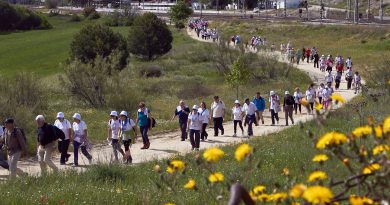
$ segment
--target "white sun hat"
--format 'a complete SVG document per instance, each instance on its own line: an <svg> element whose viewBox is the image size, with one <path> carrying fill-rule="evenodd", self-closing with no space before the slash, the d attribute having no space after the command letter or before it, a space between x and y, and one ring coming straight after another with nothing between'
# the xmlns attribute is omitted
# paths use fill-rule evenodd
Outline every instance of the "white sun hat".
<svg viewBox="0 0 390 205"><path fill-rule="evenodd" d="M291 94L289 92L289 91L285 91L285 95Z"/></svg>
<svg viewBox="0 0 390 205"><path fill-rule="evenodd" d="M81 115L79 113L75 113L73 116L74 119L81 120Z"/></svg>
<svg viewBox="0 0 390 205"><path fill-rule="evenodd" d="M275 91L270 91L270 95L275 95Z"/></svg>
<svg viewBox="0 0 390 205"><path fill-rule="evenodd" d="M239 100L235 100L234 104L235 103L236 104L240 104L240 101Z"/></svg>
<svg viewBox="0 0 390 205"><path fill-rule="evenodd" d="M126 116L127 118L128 114L126 111L121 111L120 115L122 116Z"/></svg>
<svg viewBox="0 0 390 205"><path fill-rule="evenodd" d="M62 112L58 112L56 118L64 118L64 113Z"/></svg>
<svg viewBox="0 0 390 205"><path fill-rule="evenodd" d="M194 105L192 109L194 110L198 110L200 108L196 105Z"/></svg>
<svg viewBox="0 0 390 205"><path fill-rule="evenodd" d="M117 111L111 111L110 116L113 116L118 117L118 115Z"/></svg>

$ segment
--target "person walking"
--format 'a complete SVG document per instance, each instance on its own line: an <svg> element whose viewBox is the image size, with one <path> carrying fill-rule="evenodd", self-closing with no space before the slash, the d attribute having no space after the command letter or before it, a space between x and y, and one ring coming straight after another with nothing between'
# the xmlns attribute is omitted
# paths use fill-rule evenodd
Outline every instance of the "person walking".
<svg viewBox="0 0 390 205"><path fill-rule="evenodd" d="M314 62L314 68L319 68L319 58L320 60L319 55L316 51L314 55L313 54Z"/></svg>
<svg viewBox="0 0 390 205"><path fill-rule="evenodd" d="M353 64L351 58L352 57L348 57L345 63L347 68L348 69L352 70L352 66Z"/></svg>
<svg viewBox="0 0 390 205"><path fill-rule="evenodd" d="M315 92L314 86L315 85L311 84L306 91L305 95L306 97L306 99L310 106L308 112L309 113L307 114L312 113L312 112L314 108L314 101L316 97Z"/></svg>
<svg viewBox="0 0 390 205"><path fill-rule="evenodd" d="M131 154L130 149L132 143L135 143L137 136L136 125L134 121L129 117L127 112L125 111L121 111L120 116L120 136L122 137L122 141L124 145L125 149L124 162L127 163L132 163L133 158L132 158ZM131 131L133 131L133 134L131 134Z"/></svg>
<svg viewBox="0 0 390 205"><path fill-rule="evenodd" d="M295 102L294 97L290 95L289 91L285 91L285 95L283 103L283 107L285 114L286 126L288 126L288 118L290 118L292 124L294 124L293 113L293 107Z"/></svg>
<svg viewBox="0 0 390 205"><path fill-rule="evenodd" d="M335 78L335 89L338 90L339 90L340 85L342 76L342 72L337 72Z"/></svg>
<svg viewBox="0 0 390 205"><path fill-rule="evenodd" d="M218 136L219 132L220 129L221 131L221 135L224 135L223 120L225 113L225 104L220 100L218 96L214 96L214 101L211 106L212 115L213 119L214 127L214 135L215 137Z"/></svg>
<svg viewBox="0 0 390 205"><path fill-rule="evenodd" d="M108 137L111 141L111 145L113 150L114 160L114 162L118 162L119 161L118 157L118 153L119 151L122 155L124 159L125 155L124 152L121 148L121 145L119 141L120 140L120 136L121 124L118 116L117 111L111 111L110 116L111 119L108 122Z"/></svg>
<svg viewBox="0 0 390 205"><path fill-rule="evenodd" d="M306 54L306 50L303 46L302 50L301 54L302 52L302 57L301 55L302 58L303 63L304 62Z"/></svg>
<svg viewBox="0 0 390 205"><path fill-rule="evenodd" d="M234 107L232 109L232 117L234 125L234 132L233 137L236 137L237 135L237 125L239 125L242 132L243 137L244 135L244 130L242 125L242 121L244 116L244 111L241 105L240 104L239 100L235 100L234 105Z"/></svg>
<svg viewBox="0 0 390 205"><path fill-rule="evenodd" d="M307 48L305 53L306 53L307 64L308 63L309 63L310 58L311 54L311 49L309 48Z"/></svg>
<svg viewBox="0 0 390 205"><path fill-rule="evenodd" d="M327 71L329 72L325 75L325 80L326 84L332 84L334 79L332 73L331 75L331 71Z"/></svg>
<svg viewBox="0 0 390 205"><path fill-rule="evenodd" d="M53 163L52 158L52 154L54 151L56 146L56 142L58 138L56 134L55 128L51 125L46 123L43 115L39 115L35 118L38 128L38 132L37 130L38 136L37 138L38 142L38 151L37 149L38 162L39 162L42 174L45 175L47 172L47 166L48 166L57 174L58 170L57 166Z"/></svg>
<svg viewBox="0 0 390 205"><path fill-rule="evenodd" d="M279 118L278 113L280 110L280 100L279 96L274 92L276 91L270 91L270 95L269 99L270 105L269 109L271 113L271 118L272 122L271 126L274 126L275 124L275 120L276 118L276 123L279 124Z"/></svg>
<svg viewBox="0 0 390 205"><path fill-rule="evenodd" d="M251 103L248 97L246 100L245 98L245 102L243 106L243 110L245 113L245 121L247 122L248 126L248 131L247 129L248 137L254 136L253 135L253 128L252 126L253 124L256 120L256 113L257 109L256 105L252 102Z"/></svg>
<svg viewBox="0 0 390 205"><path fill-rule="evenodd" d="M298 50L295 52L295 57L297 65L299 65L300 59L301 61L302 51L300 49L296 49Z"/></svg>
<svg viewBox="0 0 390 205"><path fill-rule="evenodd" d="M207 126L209 122L210 116L210 114L208 110L205 102L201 102L201 105L198 111L203 118L202 128L201 133L201 141L205 141L206 138L207 140L208 134L206 131Z"/></svg>
<svg viewBox="0 0 390 205"><path fill-rule="evenodd" d="M187 140L187 126L188 116L191 111L190 111L189 107L185 104L184 100L180 100L179 105L175 110L174 114L171 120L172 122L177 115L179 119L179 125L181 132L181 141L185 141L186 138Z"/></svg>
<svg viewBox="0 0 390 205"><path fill-rule="evenodd" d="M53 125L60 129L64 133L65 137L65 139L64 140L60 139L58 139L58 149L61 154L60 159L60 165L65 165L71 155L67 153L69 152L68 151L70 143L70 137L72 130L71 124L70 123L65 117L63 112L58 112L56 118L57 118Z"/></svg>
<svg viewBox="0 0 390 205"><path fill-rule="evenodd" d="M90 165L92 162L93 157L90 154L87 149L89 148L88 133L87 125L82 119L81 121L81 116L79 113L75 113L73 116L74 121L72 125L73 132L73 138L72 136L73 141L74 157L74 162L73 166L75 167L79 166L78 161L78 154L80 148L82 153L88 160Z"/></svg>
<svg viewBox="0 0 390 205"><path fill-rule="evenodd" d="M192 150L199 151L200 143L200 131L202 127L203 121L203 117L198 112L199 107L196 105L194 105L190 114L188 118L188 125L190 142L192 146Z"/></svg>
<svg viewBox="0 0 390 205"><path fill-rule="evenodd" d="M361 88L361 78L359 74L359 72L355 72L353 79L353 83L355 87L355 92L353 93L357 94Z"/></svg>
<svg viewBox="0 0 390 205"><path fill-rule="evenodd" d="M345 79L347 82L347 88L348 90L351 89L352 82L353 80L353 76L352 67L348 68L347 69L347 70L345 74Z"/></svg>
<svg viewBox="0 0 390 205"><path fill-rule="evenodd" d="M323 94L322 93L323 98L323 102L322 103L324 108L327 110L329 107L331 100L330 95L331 97L332 92L329 84L327 84L324 88L322 92Z"/></svg>
<svg viewBox="0 0 390 205"><path fill-rule="evenodd" d="M299 108L299 111L300 115L301 113L301 100L303 97L303 95L301 91L300 92L300 88L297 87L296 89L295 87L295 91L293 95L294 99L294 107L293 105L295 112L296 115Z"/></svg>
<svg viewBox="0 0 390 205"><path fill-rule="evenodd" d="M20 158L23 153L27 153L27 143L24 135L21 129L14 126L14 120L11 118L5 120L4 125L5 123L4 132L2 127L0 134L0 143L4 146L7 151L8 159L8 165L1 155L0 165L4 168L8 169L10 173L9 178L10 180L14 179L17 175L21 176L26 175L22 170L17 167L17 164Z"/></svg>
<svg viewBox="0 0 390 205"><path fill-rule="evenodd" d="M326 62L326 71L328 72L332 72L333 62L333 60L332 55L328 55Z"/></svg>
<svg viewBox="0 0 390 205"><path fill-rule="evenodd" d="M321 83L319 87L317 89L317 95L319 103L322 104L323 96L323 90L325 87L323 83Z"/></svg>
<svg viewBox="0 0 390 205"><path fill-rule="evenodd" d="M150 111L146 106L144 102L142 102L139 104L139 108L137 112L137 117L136 122L140 128L140 132L143 140L143 147L140 148L143 149L149 149L150 145L150 142L148 136L148 131L152 126L150 122L149 124L149 118L151 118L151 113Z"/></svg>
<svg viewBox="0 0 390 205"><path fill-rule="evenodd" d="M255 97L254 98L252 102L256 105L257 110L256 111L257 119L255 123L258 125L261 119L262 124L264 124L264 120L263 115L266 105L265 100L261 95L260 92L257 92Z"/></svg>

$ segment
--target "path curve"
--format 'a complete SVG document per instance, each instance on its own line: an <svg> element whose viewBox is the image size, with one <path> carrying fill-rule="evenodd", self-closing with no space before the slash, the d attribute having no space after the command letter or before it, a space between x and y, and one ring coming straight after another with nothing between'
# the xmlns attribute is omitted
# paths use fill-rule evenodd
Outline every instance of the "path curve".
<svg viewBox="0 0 390 205"><path fill-rule="evenodd" d="M154 136L150 136L151 146L149 150L141 150L140 148L142 144L139 137L138 142L132 146L131 150L134 164L150 161L157 159L165 159L173 156L177 154L183 155L192 151L189 141L180 142L180 133L177 131ZM213 137L213 130L208 127L209 139L205 142L201 142L201 149L204 149L215 146L221 146L245 141L249 138L242 137L240 134L238 137L232 137L233 133L233 123L231 121L224 123L225 136ZM268 110L264 111L265 125L253 126L254 136L259 137L263 137L271 133L275 133L287 128L284 124L285 120L283 112L280 115L280 124L275 126L270 126L271 122L270 114ZM93 164L100 163L109 163L112 155L112 148L108 145L100 145L92 149L91 153L94 158ZM303 70L311 77L314 82L323 82L324 78L324 73L312 67L312 64L302 63L300 65L296 65L297 68ZM40 174L40 169L37 160L30 160L18 162L18 167L32 175L36 176ZM79 172L85 170L88 166L88 160L79 153L79 163L82 167L73 168L69 165L59 165L59 160L58 155L52 159L61 170L68 169L77 169ZM335 92L343 96L348 101L352 99L355 95L352 91L346 89L346 82L342 82L340 86L340 90ZM313 119L313 115L306 115L306 109L303 109L302 115L294 115L294 120L296 123L303 122ZM212 43L212 41L203 40L197 37L195 33L188 30L188 35L193 39L205 42ZM8 175L8 171L4 169L0 168L0 179L6 179ZM287 62L278 54L280 62ZM73 155L68 162L73 163Z"/></svg>

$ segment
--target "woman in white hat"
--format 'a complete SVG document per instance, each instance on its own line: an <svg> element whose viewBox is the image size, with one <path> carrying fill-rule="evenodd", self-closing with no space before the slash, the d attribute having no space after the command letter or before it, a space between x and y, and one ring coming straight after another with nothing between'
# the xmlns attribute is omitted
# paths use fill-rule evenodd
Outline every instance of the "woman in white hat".
<svg viewBox="0 0 390 205"><path fill-rule="evenodd" d="M203 121L203 116L198 113L198 109L199 109L197 105L194 105L192 109L192 111L188 118L188 125L190 141L192 146L192 150L197 150L198 152L200 145L200 131L202 127Z"/></svg>
<svg viewBox="0 0 390 205"><path fill-rule="evenodd" d="M210 119L210 114L207 108L207 106L205 102L201 102L201 105L198 111L203 118L203 121L201 133L201 141L203 141L208 138L208 134L206 130L208 124Z"/></svg>
<svg viewBox="0 0 390 205"><path fill-rule="evenodd" d="M113 149L114 161L117 162L119 161L118 156L118 151L122 154L123 158L125 155L121 147L119 140L120 129L121 129L119 120L118 115L116 111L111 111L110 115L111 119L108 122L108 137L111 141L111 145Z"/></svg>
<svg viewBox="0 0 390 205"><path fill-rule="evenodd" d="M90 165L92 162L92 157L87 150L88 142L88 133L87 126L85 122L81 120L81 116L79 113L75 113L73 116L74 121L72 127L73 131L73 135L72 140L73 138L74 154L74 165L72 166L78 166L78 152L81 147L81 151L86 158L88 159Z"/></svg>
<svg viewBox="0 0 390 205"><path fill-rule="evenodd" d="M63 165L67 162L70 156L70 154L68 154L68 150L70 142L70 136L72 131L72 127L70 123L67 119L64 118L64 113L62 112L58 112L56 118L57 118L55 122L54 121L54 126L62 130L65 135L65 139L64 140L58 139L58 149L61 154L60 160L60 164Z"/></svg>
<svg viewBox="0 0 390 205"><path fill-rule="evenodd" d="M237 128L237 124L239 125L242 132L242 135L244 135L244 130L242 125L242 121L244 114L243 109L239 101L240 100L235 100L234 105L234 107L232 109L232 117L234 124L234 133L233 137L234 137L238 136L236 134Z"/></svg>
<svg viewBox="0 0 390 205"><path fill-rule="evenodd" d="M320 59L319 66L320 66L320 70L323 72L325 72L326 64L326 60L324 55L322 55Z"/></svg>
<svg viewBox="0 0 390 205"><path fill-rule="evenodd" d="M274 126L275 124L275 118L278 125L279 124L279 120L278 113L280 110L280 100L279 96L274 92L276 91L270 91L270 98L269 96L270 107L269 107L271 114L272 125L270 126Z"/></svg>
<svg viewBox="0 0 390 205"><path fill-rule="evenodd" d="M125 149L125 153L124 160L125 163L132 163L132 157L130 151L130 147L133 142L134 144L137 136L136 125L134 121L130 118L129 119L128 114L126 111L122 111L120 114L120 132L122 137L122 141L124 145ZM130 134L132 130L134 134Z"/></svg>

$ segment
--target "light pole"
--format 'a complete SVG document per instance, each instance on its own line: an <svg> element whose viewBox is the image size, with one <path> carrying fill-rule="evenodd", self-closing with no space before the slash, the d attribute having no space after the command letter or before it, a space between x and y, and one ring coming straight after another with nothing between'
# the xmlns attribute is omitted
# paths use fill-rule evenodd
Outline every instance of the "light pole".
<svg viewBox="0 0 390 205"><path fill-rule="evenodd" d="M355 0L355 7L354 11L355 9L354 14L355 14L354 17L354 23L358 24L359 20L359 14L358 3L359 5L358 0Z"/></svg>
<svg viewBox="0 0 390 205"><path fill-rule="evenodd" d="M288 1L284 0L284 16L286 19L287 15L287 3L286 2Z"/></svg>
<svg viewBox="0 0 390 205"><path fill-rule="evenodd" d="M380 8L379 12L380 20L383 21L383 0L380 0Z"/></svg>

